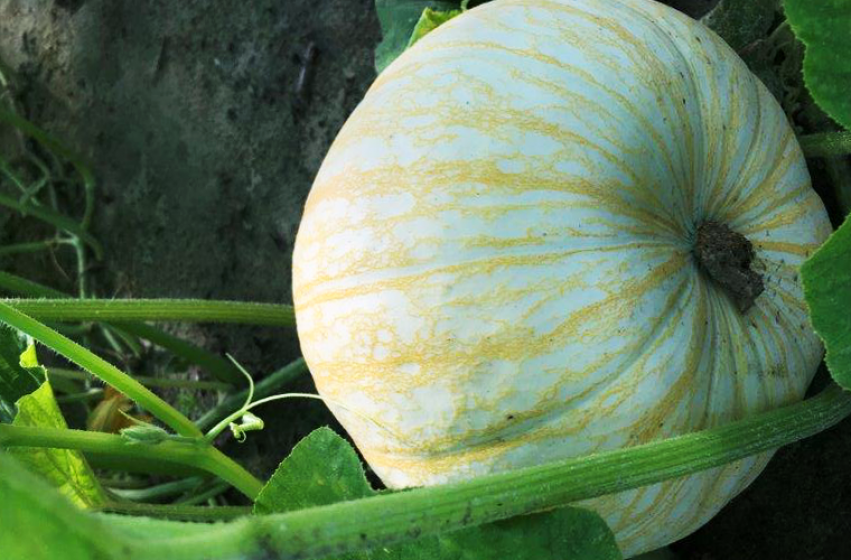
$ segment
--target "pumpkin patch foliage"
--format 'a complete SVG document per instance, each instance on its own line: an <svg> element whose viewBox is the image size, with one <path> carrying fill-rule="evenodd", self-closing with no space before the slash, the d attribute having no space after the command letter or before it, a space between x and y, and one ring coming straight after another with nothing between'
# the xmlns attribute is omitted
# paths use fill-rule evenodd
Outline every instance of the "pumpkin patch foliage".
<svg viewBox="0 0 851 560"><path fill-rule="evenodd" d="M851 415L851 183L851 97L851 0L719 0L698 14L690 2L635 0L374 0L382 37L375 50L376 79L337 134L319 168L292 241L292 304L210 300L101 298L88 280L91 259L110 259L97 235L98 174L74 151L27 119L17 72L0 63L0 168L0 206L45 238L0 246L0 256L69 250L79 298L4 270L0 272L0 554L2 560L262 560L615 560L625 558L678 558L678 547L749 487L781 447L827 430ZM161 323L208 323L276 329L299 344L303 357L263 377ZM264 440L292 399L307 399L336 417L335 426L308 425L301 441ZM295 93L304 112L310 71L325 72L322 38L312 37ZM250 454L273 455L277 470L263 473ZM164 46L152 71L155 82L170 56ZM805 398L819 369L822 392ZM294 387L308 372L316 388Z"/></svg>

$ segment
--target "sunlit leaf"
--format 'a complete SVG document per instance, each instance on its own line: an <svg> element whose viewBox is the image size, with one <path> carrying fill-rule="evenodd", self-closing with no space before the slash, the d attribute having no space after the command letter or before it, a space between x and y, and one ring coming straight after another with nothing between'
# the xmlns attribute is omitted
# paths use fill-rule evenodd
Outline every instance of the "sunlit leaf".
<svg viewBox="0 0 851 560"><path fill-rule="evenodd" d="M0 556L5 559L36 560L97 560L118 559L120 549L110 533L102 528L99 520L76 509L65 498L54 491L41 479L35 476L6 453L0 451L0 530Z"/></svg>
<svg viewBox="0 0 851 560"><path fill-rule="evenodd" d="M10 328L0 327L0 421L10 423L17 412L15 402L22 397L36 390L44 379L43 370L37 367L25 367L22 363L22 352L25 356L28 350L25 340L18 332ZM33 346L31 352L35 352Z"/></svg>
<svg viewBox="0 0 851 560"><path fill-rule="evenodd" d="M375 56L375 63L376 69L379 73L385 68L408 47L412 34L425 9L430 8L443 11L453 10L459 7L458 1L430 0L375 0L375 7L381 26L383 39L376 49Z"/></svg>
<svg viewBox="0 0 851 560"><path fill-rule="evenodd" d="M410 38L408 46L412 46L427 34L446 22L462 13L462 10L452 10L446 11L434 10L430 8L426 8L415 26Z"/></svg>
<svg viewBox="0 0 851 560"><path fill-rule="evenodd" d="M71 450L44 448L21 448L10 448L9 453L13 455L31 471L40 475L74 503L85 508L102 505L106 501L104 493L92 470L80 452ZM32 393L21 398L17 401L18 413L12 425L21 426L63 428L67 427L56 402L49 382L45 382Z"/></svg>

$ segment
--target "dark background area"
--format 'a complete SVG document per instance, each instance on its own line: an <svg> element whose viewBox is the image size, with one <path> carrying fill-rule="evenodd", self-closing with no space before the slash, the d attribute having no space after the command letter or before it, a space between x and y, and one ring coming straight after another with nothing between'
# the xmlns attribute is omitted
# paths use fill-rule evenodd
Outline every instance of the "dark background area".
<svg viewBox="0 0 851 560"><path fill-rule="evenodd" d="M249 2L137 0L0 0L0 57L16 74L16 91L26 117L60 138L91 160L98 182L93 232L105 246L105 258L90 270L95 293L103 297L180 297L291 303L290 258L302 207L313 178L331 141L375 77L373 51L381 35L372 0L253 0ZM842 458L851 451L851 421L780 451L761 477L705 527L672 548L685 560L789 559L851 559L849 473ZM320 403L288 401L260 409L268 428L238 448L231 442L228 449L260 476L268 476L297 440L321 423L336 425ZM213 351L231 353L259 377L299 356L295 330L203 325L170 327ZM37 255L0 261L0 267L61 289L74 289L62 259ZM0 214L0 244L30 238L35 229L6 212ZM702 15L714 2L710 0L672 0L668 3L692 15ZM311 390L310 379L304 379L293 390ZM71 192L68 205L80 204Z"/></svg>

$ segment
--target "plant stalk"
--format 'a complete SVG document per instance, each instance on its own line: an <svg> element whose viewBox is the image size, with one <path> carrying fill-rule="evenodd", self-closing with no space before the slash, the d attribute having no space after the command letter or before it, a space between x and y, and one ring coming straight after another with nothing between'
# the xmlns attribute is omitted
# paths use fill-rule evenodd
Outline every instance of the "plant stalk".
<svg viewBox="0 0 851 560"><path fill-rule="evenodd" d="M184 493L195 490L201 486L205 481L199 477L190 477L156 485L140 488L109 488L110 492L123 499L138 502L156 501L166 497Z"/></svg>
<svg viewBox="0 0 851 560"><path fill-rule="evenodd" d="M264 378L255 385L254 392L254 398L263 398L272 394L282 386L293 381L309 371L303 358L299 358ZM248 388L227 397L214 407L210 409L200 418L195 422L200 430L205 431L221 420L242 407L248 394Z"/></svg>
<svg viewBox="0 0 851 560"><path fill-rule="evenodd" d="M130 299L126 300L76 299L6 299L5 303L38 320L123 322L160 321L235 323L256 325L290 327L295 325L294 309L290 305L228 301L215 301L184 299Z"/></svg>
<svg viewBox="0 0 851 560"><path fill-rule="evenodd" d="M233 387L229 384L213 381L163 378L146 376L136 376L132 376L143 385L147 387L164 388L181 388L193 390L206 390L227 391ZM67 379L81 380L84 381L91 378L86 372L50 367L49 371L52 377L61 377Z"/></svg>
<svg viewBox="0 0 851 560"><path fill-rule="evenodd" d="M94 195L95 181L93 173L80 155L75 153L47 132L43 130L14 112L0 108L0 121L12 125L26 135L36 140L54 154L69 161L78 173L83 183L85 202L84 214L80 226L83 231L89 228L94 209Z"/></svg>
<svg viewBox="0 0 851 560"><path fill-rule="evenodd" d="M251 507L245 506L201 506L185 504L143 504L131 502L112 502L101 506L98 510L104 512L182 521L201 522L226 521L251 514Z"/></svg>
<svg viewBox="0 0 851 560"><path fill-rule="evenodd" d="M147 388L133 378L80 345L37 321L0 301L0 321L5 323L31 336L38 341L104 381L137 403L181 435L189 437L198 437L203 435L191 421Z"/></svg>
<svg viewBox="0 0 851 560"><path fill-rule="evenodd" d="M0 447L40 447L70 449L129 458L139 458L196 467L215 475L229 483L253 500L262 489L263 483L231 459L212 446L200 440L180 440L168 439L156 444L145 444L132 442L121 436L99 432L56 428L16 426L0 423Z"/></svg>
<svg viewBox="0 0 851 560"><path fill-rule="evenodd" d="M826 429L851 414L851 394L833 385L812 399L757 415L720 427L648 444L479 477L463 482L417 489L279 514L253 517L183 537L143 543L147 554L168 553L173 560L220 559L254 555L264 552L281 560L321 558L382 546L558 507L586 499L648 485L715 467L788 444Z"/></svg>
<svg viewBox="0 0 851 560"><path fill-rule="evenodd" d="M112 325L114 329L123 330L131 334L148 340L154 344L166 349L190 362L200 366L210 372L221 381L237 386L244 385L245 380L238 370L228 361L199 347L167 333L153 326L141 322L137 323L122 323L120 327ZM70 297L65 293L14 275L0 271L0 289L32 298L64 299Z"/></svg>
<svg viewBox="0 0 851 560"><path fill-rule="evenodd" d="M56 242L53 240L46 240L44 241L30 242L24 243L12 244L0 247L0 257L17 254L28 253L35 253L51 249L56 246Z"/></svg>
<svg viewBox="0 0 851 560"><path fill-rule="evenodd" d="M92 248L98 261L102 258L103 250L101 245L91 234L86 231L75 221L45 206L35 206L31 204L24 205L12 198L0 193L0 205L5 206L26 216L30 216L71 234L79 238Z"/></svg>

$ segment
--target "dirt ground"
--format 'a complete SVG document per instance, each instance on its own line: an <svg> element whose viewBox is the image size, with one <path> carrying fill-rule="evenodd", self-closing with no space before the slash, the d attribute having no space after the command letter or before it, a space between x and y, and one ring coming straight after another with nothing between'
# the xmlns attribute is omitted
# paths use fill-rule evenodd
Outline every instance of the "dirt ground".
<svg viewBox="0 0 851 560"><path fill-rule="evenodd" d="M372 0L276 0L181 2L157 0L0 0L0 56L27 86L21 97L28 117L90 158L98 180L94 234L104 243L106 258L91 271L98 295L126 297L176 297L291 302L290 261L295 232L310 184L332 139L374 78L373 51L381 35ZM851 476L842 459L851 445L850 422L825 434L781 451L758 481L702 530L673 548L682 559L697 560L851 558L847 509L851 509ZM230 352L255 372L269 371L300 355L294 330L204 326L181 331L212 350ZM333 422L317 403L308 402L263 409L268 428L238 452L257 474L269 474L294 442L319 423ZM709 0L670 1L694 15L706 10ZM29 269L53 270L48 264L32 260ZM308 379L298 389L310 389Z"/></svg>

